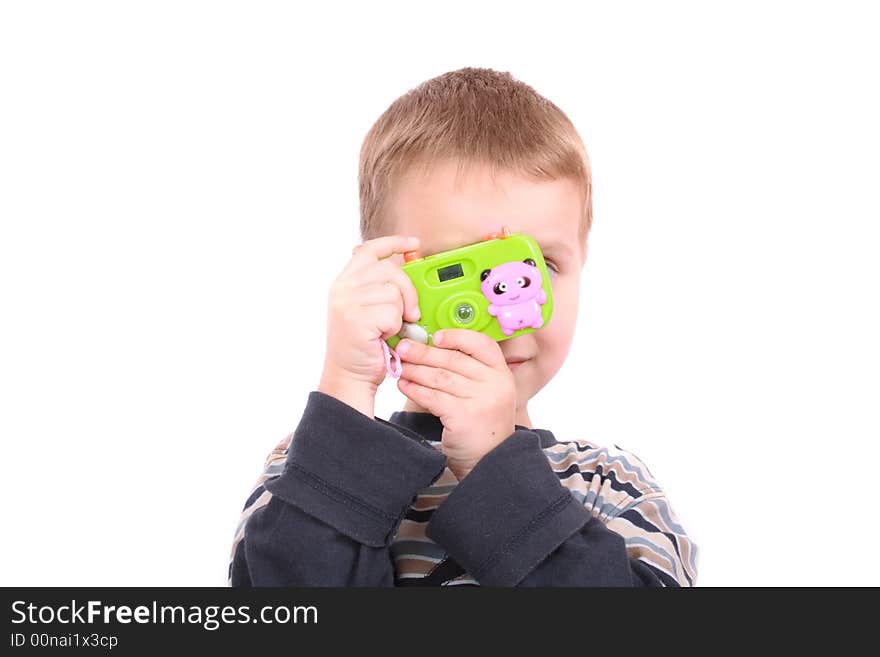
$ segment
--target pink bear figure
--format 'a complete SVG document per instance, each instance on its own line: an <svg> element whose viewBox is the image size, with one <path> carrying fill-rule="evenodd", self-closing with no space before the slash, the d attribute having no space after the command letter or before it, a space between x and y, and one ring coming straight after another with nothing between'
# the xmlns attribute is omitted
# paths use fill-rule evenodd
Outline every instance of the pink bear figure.
<svg viewBox="0 0 880 657"><path fill-rule="evenodd" d="M541 307L546 301L547 296L542 286L542 276L534 260L529 258L521 262L517 261L507 262L492 269L483 270L481 274L481 290L490 302L488 312L497 318L504 334L511 335L516 331L526 328L540 328L544 323Z"/></svg>

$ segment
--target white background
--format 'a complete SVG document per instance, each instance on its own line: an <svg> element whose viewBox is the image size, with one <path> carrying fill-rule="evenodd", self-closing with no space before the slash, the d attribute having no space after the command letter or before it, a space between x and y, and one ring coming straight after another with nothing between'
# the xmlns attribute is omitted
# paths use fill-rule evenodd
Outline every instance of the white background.
<svg viewBox="0 0 880 657"><path fill-rule="evenodd" d="M296 426L307 396L320 379L327 288L358 242L357 161L361 141L374 120L398 96L430 77L467 65L507 70L559 105L580 129L594 166L595 218L575 345L563 370L532 402L532 420L564 439L579 437L632 450L648 464L701 551L699 585L878 585L875 507L878 422L878 236L878 25L867 3L487 3L365 3L304 10L302 2L4 2L0 7L0 488L3 503L0 585L223 585L237 515L271 448ZM376 414L386 418L404 400L389 379L380 391Z"/></svg>

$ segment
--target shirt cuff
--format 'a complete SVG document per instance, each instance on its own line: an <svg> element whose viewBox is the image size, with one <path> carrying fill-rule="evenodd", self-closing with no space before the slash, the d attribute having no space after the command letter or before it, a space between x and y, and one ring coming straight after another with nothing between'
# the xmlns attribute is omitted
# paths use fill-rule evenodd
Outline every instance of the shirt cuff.
<svg viewBox="0 0 880 657"><path fill-rule="evenodd" d="M369 546L377 547L389 544L406 511L420 490L432 484L444 472L446 457L426 441L405 434L386 422L379 422L331 396L319 391L311 391L301 419L292 439L282 474L265 482L264 487L277 497L333 527L350 538Z"/></svg>
<svg viewBox="0 0 880 657"><path fill-rule="evenodd" d="M556 549L590 520L590 513L575 501L569 490L562 486L541 448L539 436L534 432L519 429L482 458L473 469L453 490L432 517L426 529L427 536L439 544L483 586L515 586Z"/></svg>

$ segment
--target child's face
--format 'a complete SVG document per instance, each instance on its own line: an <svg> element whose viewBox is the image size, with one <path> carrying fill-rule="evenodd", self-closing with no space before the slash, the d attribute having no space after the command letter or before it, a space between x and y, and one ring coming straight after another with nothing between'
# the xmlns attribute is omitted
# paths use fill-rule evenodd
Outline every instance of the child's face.
<svg viewBox="0 0 880 657"><path fill-rule="evenodd" d="M419 255L423 257L478 241L506 225L512 233L521 232L536 238L546 260L554 297L553 317L542 329L499 342L506 361L527 359L521 364L511 366L517 389L517 423L531 428L526 404L560 369L570 348L578 310L580 276L586 255L579 244L578 231L582 208L579 188L569 179L541 182L510 173L498 173L492 181L490 169L484 165L473 165L463 174L457 176L457 164L454 160L433 164L429 171L413 170L402 177L388 205L387 225L390 233L420 237ZM426 412L408 399L403 410ZM394 260L403 265L403 257L397 254Z"/></svg>

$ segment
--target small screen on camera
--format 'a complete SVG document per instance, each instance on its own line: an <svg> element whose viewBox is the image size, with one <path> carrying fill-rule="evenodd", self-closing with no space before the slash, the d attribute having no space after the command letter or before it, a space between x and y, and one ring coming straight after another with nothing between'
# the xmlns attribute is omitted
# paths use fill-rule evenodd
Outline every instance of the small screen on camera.
<svg viewBox="0 0 880 657"><path fill-rule="evenodd" d="M456 264L447 266L439 269L438 274L440 282L442 282L453 279L458 278L463 276L463 272L461 264Z"/></svg>

